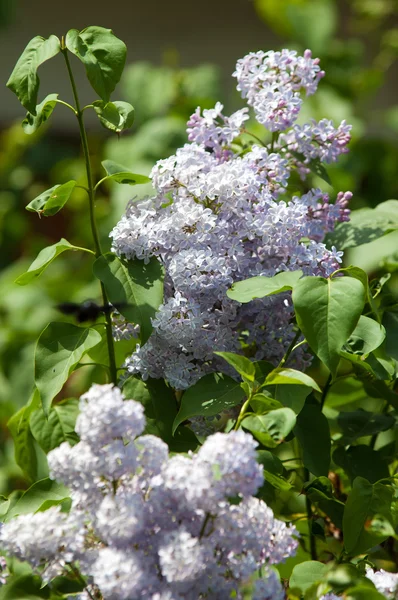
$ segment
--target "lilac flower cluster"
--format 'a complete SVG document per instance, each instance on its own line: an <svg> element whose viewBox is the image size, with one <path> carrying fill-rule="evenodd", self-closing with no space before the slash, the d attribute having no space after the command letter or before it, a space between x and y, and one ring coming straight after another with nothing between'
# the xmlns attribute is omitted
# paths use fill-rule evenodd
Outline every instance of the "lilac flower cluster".
<svg viewBox="0 0 398 600"><path fill-rule="evenodd" d="M382 569L378 571L368 568L366 572L366 576L372 581L376 588L378 592L382 594L390 600L397 598L398 592L398 573L394 573L388 572Z"/></svg>
<svg viewBox="0 0 398 600"><path fill-rule="evenodd" d="M295 51L285 49L280 52L271 51L251 53L238 61L234 75L238 81L237 89L241 92L243 98L247 98L248 105L253 107L258 121L271 131L283 131L289 128L296 120L302 104L300 91L305 89L306 95L315 94L319 80L326 74L319 68L319 59L312 59L311 50L306 50L303 56L298 56Z"/></svg>
<svg viewBox="0 0 398 600"><path fill-rule="evenodd" d="M27 561L48 581L77 565L89 583L92 596L108 600L169 599L228 598L232 592L237 599L242 598L240 589L261 569L262 577L254 582L253 598L282 600L284 594L278 578L270 565L282 562L296 553L296 529L275 518L265 503L253 496L263 483L262 469L256 460L256 443L251 436L241 431L210 436L196 454L169 456L167 445L157 437L142 434L145 424L142 405L132 400L125 401L119 389L110 385L94 385L81 399L76 428L81 441L72 447L66 442L48 454L51 477L69 486L73 506L67 514L59 506L33 514L18 516L1 527L0 546L10 554ZM84 593L80 600L90 597Z"/></svg>
<svg viewBox="0 0 398 600"><path fill-rule="evenodd" d="M257 120L274 133L267 143L248 145L240 135L246 131L243 126L248 117L248 108L244 108L229 116L223 114L223 106L218 102L214 109L194 112L187 124L190 143L177 150L175 155L159 161L150 174L157 195L128 205L126 213L111 233L114 252L129 259L136 258L146 261L154 255L164 264L166 273L164 302L153 321L154 332L143 347L138 346L126 363L129 373L140 373L142 377L166 378L175 389L185 389L207 373L225 367L214 357L213 350L239 352L243 341L254 358L276 362L280 360L294 336L290 295L284 294L242 305L227 298L226 292L232 283L257 275L271 276L279 272L302 269L304 274L327 276L340 265L342 253L334 248L328 249L322 240L339 222L348 220L351 192L340 192L334 203L321 189L312 189L301 195L288 196L286 189L292 172L297 171L305 178L314 159L331 162L347 151L350 127L343 122L336 130L327 119L287 129L294 124L301 105L300 90L313 94L323 73L309 51L301 57L292 51L252 53L238 61L235 74L240 92L254 109ZM305 348L295 351L296 367L306 366Z"/></svg>

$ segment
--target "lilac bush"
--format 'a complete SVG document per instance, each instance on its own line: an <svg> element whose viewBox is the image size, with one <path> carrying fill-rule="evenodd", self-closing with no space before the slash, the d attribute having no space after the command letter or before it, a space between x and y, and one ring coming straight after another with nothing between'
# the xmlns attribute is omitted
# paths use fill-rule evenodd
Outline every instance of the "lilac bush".
<svg viewBox="0 0 398 600"><path fill-rule="evenodd" d="M269 140L244 143L242 138L249 115L247 106L229 116L223 115L223 104L217 103L214 109L196 111L189 120L187 129L189 142L173 156L158 162L150 173L156 196L130 203L125 214L112 232L113 250L120 256L148 261L151 256L156 256L166 268L165 300L153 320L153 333L144 347L138 346L126 364L129 373L154 378L164 378L176 389L186 389L208 372L224 369L223 361L214 357L213 350L239 352L242 341L249 347L254 358L275 362L281 359L294 336L291 298L284 294L242 305L227 298L226 292L233 283L257 275L271 276L283 271L303 270L303 274L328 276L340 266L342 254L336 248L328 249L323 241L326 234L334 229L335 224L348 220L351 192L339 192L333 204L327 194L317 188L300 195L291 195L287 189L291 174L296 170L304 180L316 160L331 163L347 150L351 127L343 121L337 129L326 119L301 125L295 124L302 104L301 93L314 94L324 74L309 50L302 57L293 51L252 53L239 60L234 74L238 82L237 88L253 109L258 122L273 133ZM295 365L303 368L309 360L304 347L295 352Z"/></svg>

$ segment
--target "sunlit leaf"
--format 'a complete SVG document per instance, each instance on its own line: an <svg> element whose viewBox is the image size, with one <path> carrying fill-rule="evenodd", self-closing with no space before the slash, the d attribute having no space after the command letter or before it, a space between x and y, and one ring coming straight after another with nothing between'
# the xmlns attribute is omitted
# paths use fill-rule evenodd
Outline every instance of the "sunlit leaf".
<svg viewBox="0 0 398 600"><path fill-rule="evenodd" d="M272 277L258 276L234 283L227 292L228 298L244 303L250 302L255 299L291 290L302 275L302 271L289 271L279 273Z"/></svg>
<svg viewBox="0 0 398 600"><path fill-rule="evenodd" d="M76 181L72 180L60 185L56 185L49 189L43 192L29 203L26 207L26 210L37 213L46 217L54 215L60 211L69 199L76 185Z"/></svg>
<svg viewBox="0 0 398 600"><path fill-rule="evenodd" d="M48 415L52 400L62 388L74 368L87 351L101 341L101 335L94 329L79 327L69 323L53 322L48 325L41 334L38 340L35 353L35 382L40 394L43 410L46 416Z"/></svg>
<svg viewBox="0 0 398 600"><path fill-rule="evenodd" d="M45 122L46 122L51 115L57 103L58 94L49 94L40 104L36 106L36 115L31 114L33 113L28 112L25 118L22 123L23 130L27 134L32 134Z"/></svg>
<svg viewBox="0 0 398 600"><path fill-rule="evenodd" d="M163 300L163 281L164 273L163 268L159 261L154 257L146 264L141 260L137 259L126 261L111 253L107 253L96 260L93 266L94 275L104 283L110 302L119 305L118 310L127 320L140 325L140 338L142 343L146 342L152 331L151 321Z"/></svg>
<svg viewBox="0 0 398 600"><path fill-rule="evenodd" d="M117 133L119 133L131 127L134 122L134 109L132 105L126 102L118 101L111 102L95 101L93 105L95 111L98 116L100 123L106 128Z"/></svg>
<svg viewBox="0 0 398 600"><path fill-rule="evenodd" d="M92 252L87 249L71 245L66 239L62 238L60 241L41 250L37 257L30 266L28 270L17 278L15 282L20 285L26 285L36 278L40 276L43 271L48 267L55 258L66 250Z"/></svg>
<svg viewBox="0 0 398 600"><path fill-rule="evenodd" d="M242 422L242 427L250 431L261 443L267 447L275 447L281 443L293 429L296 424L296 415L290 408L282 408L271 411L264 415L251 415L244 418Z"/></svg>
<svg viewBox="0 0 398 600"><path fill-rule="evenodd" d="M173 423L173 435L180 423L194 416L213 416L242 402L245 396L240 384L231 378L223 374L211 373L203 377L195 384L184 392L182 397L179 411Z"/></svg>
<svg viewBox="0 0 398 600"><path fill-rule="evenodd" d="M80 31L73 29L66 34L66 47L82 61L85 66L88 78L93 88L104 102L109 102L110 96L121 77L125 63L126 57L126 47L124 43L113 34L112 30L96 26L90 26Z"/></svg>
<svg viewBox="0 0 398 600"><path fill-rule="evenodd" d="M67 399L52 405L47 418L40 406L30 415L30 427L32 434L43 450L47 453L61 444L66 441L72 445L78 441L78 437L74 431L76 420L79 410L77 399Z"/></svg>
<svg viewBox="0 0 398 600"><path fill-rule="evenodd" d="M37 74L37 70L40 65L53 57L60 52L60 41L55 35L51 35L48 39L38 36L34 37L28 44L18 60L8 81L7 85L17 96L21 103L31 115L36 115L36 106L40 80Z"/></svg>
<svg viewBox="0 0 398 600"><path fill-rule="evenodd" d="M350 277L338 277L330 279L308 276L299 280L293 289L293 301L298 325L303 333L311 348L320 359L329 369L335 375L340 358L340 350L355 328L365 304L365 290L363 284L357 279Z"/></svg>
<svg viewBox="0 0 398 600"><path fill-rule="evenodd" d="M233 367L241 376L250 381L254 383L255 375L255 368L254 363L247 358L242 355L229 352L214 352L214 354L221 357Z"/></svg>

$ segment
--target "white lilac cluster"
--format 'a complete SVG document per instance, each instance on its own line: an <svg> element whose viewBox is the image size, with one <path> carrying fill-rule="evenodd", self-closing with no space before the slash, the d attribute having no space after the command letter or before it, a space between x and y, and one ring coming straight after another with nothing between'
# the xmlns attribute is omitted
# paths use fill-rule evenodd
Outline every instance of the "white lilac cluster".
<svg viewBox="0 0 398 600"><path fill-rule="evenodd" d="M75 426L81 441L72 447L66 442L48 454L51 477L69 487L73 501L69 514L57 506L43 512L19 516L2 526L0 533L0 547L10 554L27 561L49 582L55 576L68 571L68 565L76 564L91 586L92 596L110 600L191 600L235 597L241 599L240 587L261 569L262 578L254 583L254 599L282 600L283 592L279 579L269 565L282 562L296 553L296 529L275 518L265 503L253 496L263 483L262 469L256 460L256 443L251 436L241 431L210 436L196 454L168 456L168 446L157 437L142 434L145 424L142 405L132 400L125 401L119 389L110 385L94 385L80 400L80 413Z"/></svg>
<svg viewBox="0 0 398 600"><path fill-rule="evenodd" d="M274 296L243 305L227 298L226 292L232 283L257 275L271 276L282 271L302 270L304 274L327 276L337 269L343 252L326 248L324 237L339 222L348 220L351 192L340 192L334 202L320 189L307 189L306 193L288 196L286 188L293 170L305 178L314 159L331 162L347 151L350 127L343 122L337 129L326 119L300 126L294 123L302 102L300 91L313 94L323 73L309 51L301 57L292 51L251 53L238 62L235 74L241 94L254 109L257 120L273 132L267 143L247 145L239 137L248 118L248 107L226 117L219 102L211 111L197 109L188 122L188 144L177 150L176 154L156 164L150 176L157 195L128 205L126 213L111 233L113 249L118 255L147 261L154 255L164 264L166 275L164 300L153 322L154 331L144 347L138 346L126 365L130 373L140 373L142 377L166 378L175 389L186 389L208 372L226 367L214 357L213 350L239 352L243 341L255 360L279 361L294 337L290 294ZM308 359L302 346L295 353L296 367L304 367Z"/></svg>
<svg viewBox="0 0 398 600"><path fill-rule="evenodd" d="M390 600L395 600L398 596L398 573L394 573L388 572L382 569L378 571L368 568L366 572L366 576L372 581L376 588L378 592L385 596Z"/></svg>

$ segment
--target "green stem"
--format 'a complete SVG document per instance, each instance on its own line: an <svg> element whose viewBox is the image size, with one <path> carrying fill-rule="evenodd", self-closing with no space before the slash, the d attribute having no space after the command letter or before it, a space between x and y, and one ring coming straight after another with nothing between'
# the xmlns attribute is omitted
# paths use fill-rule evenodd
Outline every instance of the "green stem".
<svg viewBox="0 0 398 600"><path fill-rule="evenodd" d="M321 401L321 409L322 411L327 395L332 383L332 374L330 373L327 380L322 392Z"/></svg>
<svg viewBox="0 0 398 600"><path fill-rule="evenodd" d="M247 399L242 406L241 410L235 425L234 428L234 430L238 430L242 421L246 415L246 411L251 399L251 394Z"/></svg>
<svg viewBox="0 0 398 600"><path fill-rule="evenodd" d="M274 152L274 148L275 144L277 141L279 137L279 132L272 132L271 144L270 151L273 152Z"/></svg>
<svg viewBox="0 0 398 600"><path fill-rule="evenodd" d="M87 180L87 190L89 201L90 224L94 242L96 258L102 256L102 251L97 227L95 217L95 188L93 182L93 178L87 136L84 124L83 115L83 110L81 109L77 90L69 60L67 48L63 47L62 51L66 64L72 88L76 109L76 116L78 121L85 163ZM112 323L111 316L108 312L106 315L106 332L111 380L116 386L117 382L117 374L114 345L112 331ZM105 288L101 281L101 290L103 303L106 307L109 303Z"/></svg>
<svg viewBox="0 0 398 600"><path fill-rule="evenodd" d="M287 361L289 357L296 345L299 337L300 337L302 331L298 330L295 336L289 346L285 354L280 362L278 366L278 368L282 368Z"/></svg>
<svg viewBox="0 0 398 600"><path fill-rule="evenodd" d="M77 113L75 109L75 108L68 103L64 101L58 99L54 100L59 104L61 104L67 107L76 115Z"/></svg>
<svg viewBox="0 0 398 600"><path fill-rule="evenodd" d="M255 139L264 147L266 147L266 144L257 136L251 132L244 128L242 128L241 131L246 134L249 135Z"/></svg>
<svg viewBox="0 0 398 600"><path fill-rule="evenodd" d="M316 539L312 531L312 521L313 515L312 511L311 502L307 494L306 497L306 508L308 524L309 535L310 549L311 559L316 561L317 559ZM305 480L307 483L310 479L309 472L306 468L304 470Z"/></svg>

